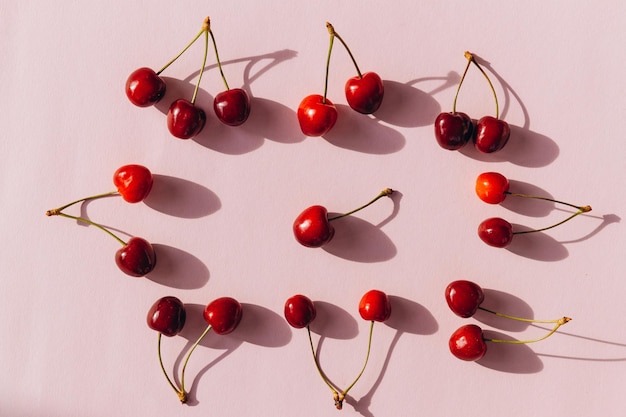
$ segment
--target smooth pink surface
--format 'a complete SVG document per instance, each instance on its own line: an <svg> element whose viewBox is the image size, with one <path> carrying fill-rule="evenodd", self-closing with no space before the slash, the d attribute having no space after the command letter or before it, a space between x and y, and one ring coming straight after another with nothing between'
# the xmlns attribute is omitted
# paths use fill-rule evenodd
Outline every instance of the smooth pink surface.
<svg viewBox="0 0 626 417"><path fill-rule="evenodd" d="M0 5L0 78L2 130L0 175L3 247L0 263L0 416L318 416L335 414L331 392L316 373L305 330L292 329L281 315L286 298L302 293L316 302L317 316L311 327L322 367L332 381L345 388L359 372L365 355L368 324L358 316L358 299L372 287L389 294L393 312L388 322L375 324L370 362L361 379L350 392L341 415L350 416L622 416L626 347L625 217L626 149L623 138L626 59L619 40L626 39L625 3L449 1L431 2L296 1L230 2L28 2L9 0ZM207 125L197 139L182 142L167 133L166 112L176 98L191 98L203 55L200 41L162 74L169 86L165 98L153 108L135 108L123 92L127 75L145 65L158 70L196 34L209 14L230 87L250 93L252 110L246 124L236 128L220 125L211 109L213 96L224 89L211 49L197 103L207 109ZM469 146L455 153L439 148L432 132L437 113L450 110L467 49L479 57L499 93L501 115L511 126L511 140L500 153L483 156ZM477 323L493 337L521 339L541 335L546 330L481 314L462 320L448 309L443 295L447 283L459 279L473 280L485 289L485 306L510 314L552 319L567 315L574 319L546 341L526 346L490 346L486 357L474 364L455 359L448 350L449 335L462 324ZM117 242L95 228L43 213L77 198L113 190L112 173L129 162L147 166L156 177L148 200L133 206L114 196L67 210L112 227L125 238L136 234L154 243L158 266L147 278L127 278L114 264ZM187 304L187 324L180 335L162 341L165 369L179 372L187 349L206 326L201 313L208 302L224 295L243 303L242 324L230 335L208 334L186 367L190 404L182 406L158 369L156 334L144 321L151 304L168 294ZM322 93L328 41L326 21L347 41L362 71L376 71L385 81L385 100L373 118L349 110L343 95L344 82L356 72L338 41L332 55L328 97L338 106L339 120L324 138L304 138L297 123L296 108L303 96ZM517 238L507 250L488 247L476 236L476 226L486 217L504 217L518 227L542 227L567 217L569 211L545 202L509 199L496 207L482 202L474 194L475 177L486 170L502 172L516 190L593 206L593 211L547 233ZM304 208L318 203L339 214L364 203L388 186L398 191L354 216L337 222L334 241L322 249L304 248L292 238L291 223ZM483 75L472 69L465 80L456 108L477 119L496 111Z"/></svg>

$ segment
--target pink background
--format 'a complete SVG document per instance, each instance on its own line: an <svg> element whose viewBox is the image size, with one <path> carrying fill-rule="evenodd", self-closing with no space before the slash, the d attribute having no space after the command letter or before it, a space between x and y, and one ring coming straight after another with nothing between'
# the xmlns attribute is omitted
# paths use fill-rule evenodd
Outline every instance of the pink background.
<svg viewBox="0 0 626 417"><path fill-rule="evenodd" d="M319 1L208 2L204 1L36 2L8 0L0 4L0 81L3 139L0 143L3 251L0 260L0 416L314 416L335 414L330 393L315 372L305 331L289 328L282 315L284 301L299 292L318 302L318 318L312 326L324 371L344 387L358 374L366 350L367 325L357 314L358 299L375 287L391 295L393 314L388 323L375 325L370 363L345 404L342 416L442 416L623 415L623 376L626 370L624 218L626 169L622 122L626 119L624 2L524 1L415 2ZM181 141L168 135L164 116L172 99L191 96L201 61L201 41L164 73L170 89L155 109L132 107L122 92L127 75L139 66L161 67L197 33L205 16L209 14L230 87L245 87L253 97L251 118L240 128L221 127L212 113L198 140ZM501 102L501 115L512 127L512 139L502 153L480 156L471 148L452 153L437 147L431 125L438 112L451 110L456 85L465 64L464 50L473 51L491 74ZM81 213L127 235L140 235L155 244L160 262L150 277L135 279L121 274L112 258L119 244L94 228L43 215L46 210L77 198L112 190L112 172L127 162L145 164L156 176L153 192L144 204L130 205L115 197L84 204ZM470 364L453 358L447 347L448 336L463 323L478 323L493 335L518 339L540 336L546 330L481 315L468 319L457 318L446 306L442 290L454 279L471 279L486 289L485 305L507 313L543 318L574 317L562 331L541 343L525 346L491 345L484 360ZM242 325L228 337L210 334L193 355L186 373L191 405L182 407L160 372L156 352L157 335L144 324L147 311L156 298L174 294L188 305L188 324L180 336L162 341L166 369L179 371L184 351L204 327L200 311L209 301L228 294L245 305ZM294 110L305 95L322 92L328 40L326 21L348 42L363 71L377 71L386 82L386 96L380 111L371 119L348 110L342 85L355 72L345 50L336 42L331 64L329 96L339 107L339 122L326 138L305 138L299 131ZM472 189L477 174L493 170L504 173L517 189L593 206L594 211L547 233L517 238L509 249L489 248L475 236L478 222L499 215L518 225L540 228L564 218L570 212L548 203L512 200L496 207L480 202ZM337 237L326 249L308 249L296 244L291 233L292 220L307 206L320 203L335 212L349 211L389 186L399 193L336 225ZM494 112L493 99L481 74L473 69L465 80L457 108L477 118ZM211 50L197 103L206 109L223 86Z"/></svg>

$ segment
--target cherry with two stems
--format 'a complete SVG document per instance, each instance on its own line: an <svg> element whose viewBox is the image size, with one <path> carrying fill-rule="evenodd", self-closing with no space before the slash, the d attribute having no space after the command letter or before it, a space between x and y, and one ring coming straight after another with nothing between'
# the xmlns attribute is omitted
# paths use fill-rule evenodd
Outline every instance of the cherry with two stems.
<svg viewBox="0 0 626 417"><path fill-rule="evenodd" d="M137 203L144 200L150 192L153 184L153 177L149 169L141 165L131 164L122 166L115 171L113 178L113 182L117 190L79 199L46 212L46 216L59 216L71 219L97 227L118 241L123 246L115 252L115 262L119 269L126 274L135 277L145 276L153 270L156 264L156 254L152 245L145 239L138 237L132 237L127 241L123 240L106 227L85 218L68 214L62 211L78 203L116 195L120 195L124 200L130 203Z"/></svg>
<svg viewBox="0 0 626 417"><path fill-rule="evenodd" d="M301 245L312 248L316 248L321 247L330 242L334 236L335 230L331 222L350 215L359 211L369 206L384 196L390 196L394 191L390 188L386 188L380 192L377 196L366 204L349 212L329 218L327 209L320 205L316 205L309 207L299 214L293 223L292 228L295 238Z"/></svg>
<svg viewBox="0 0 626 417"><path fill-rule="evenodd" d="M554 324L553 328L545 335L535 339L521 340L494 339L485 337L481 328L474 324L463 325L453 333L449 340L449 349L454 356L465 361L475 361L480 359L487 353L487 342L515 344L525 344L537 342L545 339L553 334L564 324L570 321L570 317L564 317L554 320L540 320L516 317L491 310L482 306L484 299L484 293L481 287L472 281L462 280L450 282L445 290L445 299L450 309L457 315L464 318L468 318L472 316L479 310L487 312L503 318L530 323Z"/></svg>
<svg viewBox="0 0 626 417"><path fill-rule="evenodd" d="M500 248L508 246L512 241L514 235L546 231L562 224L581 214L589 212L593 209L588 205L580 206L546 197L536 196L513 192L509 191L509 182L507 178L501 174L496 172L484 172L479 175L476 180L475 189L477 196L483 201L490 204L498 204L504 201L507 196L527 198L546 201L564 205L576 209L577 211L562 221L545 228L520 231L513 231L512 225L507 221L498 217L489 218L480 223L478 230L479 237L488 245Z"/></svg>
<svg viewBox="0 0 626 417"><path fill-rule="evenodd" d="M203 312L203 316L208 326L190 348L186 356L182 366L179 386L170 378L164 367L161 352L161 335L171 337L177 335L183 328L186 317L184 305L178 298L169 296L157 300L150 309L147 316L148 327L158 332L158 342L157 346L159 363L162 371L167 381L183 404L188 401L188 394L185 388L185 373L188 362L194 350L211 330L218 335L226 335L234 331L242 320L242 306L236 299L229 297L222 297L214 300L207 305Z"/></svg>
<svg viewBox="0 0 626 417"><path fill-rule="evenodd" d="M313 341L310 328L310 323L316 318L316 312L314 302L304 295L298 294L291 297L286 301L284 308L284 315L288 323L293 327L298 329L306 327L313 359L317 370L324 383L328 386L332 393L335 406L338 410L341 410L346 396L362 376L366 368L370 354L374 323L386 321L390 317L391 311L391 306L388 296L383 292L379 290L370 290L362 296L358 306L359 313L364 320L370 321L367 351L364 363L358 375L348 387L342 390L330 381L322 370L318 360Z"/></svg>

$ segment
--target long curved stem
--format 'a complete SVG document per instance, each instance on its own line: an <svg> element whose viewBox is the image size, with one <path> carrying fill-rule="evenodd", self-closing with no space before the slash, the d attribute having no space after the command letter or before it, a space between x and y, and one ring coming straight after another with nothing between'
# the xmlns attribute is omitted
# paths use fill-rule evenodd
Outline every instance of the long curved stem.
<svg viewBox="0 0 626 417"><path fill-rule="evenodd" d="M483 340L490 342L498 343L517 344L525 344L537 342L543 340L547 338L553 334L564 324L565 324L572 319L568 317L563 317L556 322L556 324L552 330L543 336L539 338L527 340L516 340L498 339L494 339L486 338Z"/></svg>
<svg viewBox="0 0 626 417"><path fill-rule="evenodd" d="M367 207L383 197L391 195L394 191L390 188L385 188L387 189L382 190L376 197L364 205L360 207L349 212L338 215L328 219L330 221L331 221L344 217L348 216Z"/></svg>
<svg viewBox="0 0 626 417"><path fill-rule="evenodd" d="M205 35L205 43L203 56L203 60L201 68L199 74L191 101L191 104L195 104L195 100L196 100L200 85L202 77L206 64L208 52L208 38L210 30L210 21L208 17L204 20L202 32L203 31Z"/></svg>
<svg viewBox="0 0 626 417"><path fill-rule="evenodd" d="M468 60L476 66L483 75L487 81L489 85L493 95L495 102L496 110L495 114L495 118L498 119L499 117L499 105L497 95L494 87L488 75L478 63L475 59L473 55L469 51L465 51L465 56Z"/></svg>
<svg viewBox="0 0 626 417"><path fill-rule="evenodd" d="M459 82L457 88L455 96L453 101L453 105L452 112L455 113L456 111L456 106L458 97L460 90L465 78L471 64L471 60L468 59L466 66Z"/></svg>
<svg viewBox="0 0 626 417"><path fill-rule="evenodd" d="M186 52L199 38L206 30L205 27L205 23L208 19L208 17L204 20L202 28L197 34L185 47L182 51L167 63L158 71L156 73L158 76Z"/></svg>
<svg viewBox="0 0 626 417"><path fill-rule="evenodd" d="M159 363L162 371L167 381L172 388L176 393L181 400L181 402L184 402L182 398L181 394L184 394L184 390L178 388L173 382L168 375L165 369L162 358L161 351L161 343L162 335L159 331L158 336L158 342L157 346ZM186 395L185 398L186 400Z"/></svg>
<svg viewBox="0 0 626 417"><path fill-rule="evenodd" d="M327 99L328 83L329 73L330 61L335 37L334 30L331 25L327 22L326 25L329 31L330 35L329 45L326 64L325 73L325 78L323 98L322 103L325 104Z"/></svg>
<svg viewBox="0 0 626 417"><path fill-rule="evenodd" d="M347 44L342 38L335 30L333 26L333 25L326 21L326 25L330 33L338 39L342 44L346 50L350 57L357 72L359 78L362 78L362 74L356 61L350 49Z"/></svg>
<svg viewBox="0 0 626 417"><path fill-rule="evenodd" d="M226 90L230 89L223 71L221 63L218 52L216 41L213 32L209 29L208 33L211 37L214 48L215 55L218 68L222 79L225 85Z"/></svg>
<svg viewBox="0 0 626 417"><path fill-rule="evenodd" d="M546 197L536 196L519 193L513 193L505 190L504 194L505 194L517 197L527 198L540 200L552 202L559 204L565 205L585 212L591 211L591 207L587 205L588 206L577 206L577 205L561 201Z"/></svg>
<svg viewBox="0 0 626 417"><path fill-rule="evenodd" d="M94 226L105 232L111 236L116 240L125 247L127 243L105 227L88 219L81 217L75 216L60 212L53 214L56 215L72 219Z"/></svg>
<svg viewBox="0 0 626 417"><path fill-rule="evenodd" d="M307 325L307 331L311 350L316 368L321 378L324 382L330 389L334 397L337 397L338 395L337 389L334 387L326 377L322 370L316 355L315 350L313 343L310 327Z"/></svg>
<svg viewBox="0 0 626 417"><path fill-rule="evenodd" d="M76 200L57 208L46 211L47 216L57 215L63 210L78 203L84 202L84 201L97 199L115 195L119 195L119 191L112 191L110 192L104 193L88 197L83 198Z"/></svg>
<svg viewBox="0 0 626 417"><path fill-rule="evenodd" d="M183 396L184 394L185 401L183 401L181 397L181 402L185 402L187 397L186 398L185 385L185 372L187 364L191 355L196 348L202 340L209 332L212 328L210 324L200 336L192 346L189 351L184 361L181 373L181 384L180 391Z"/></svg>
<svg viewBox="0 0 626 417"><path fill-rule="evenodd" d="M366 357L362 368L360 372L352 383L339 395L337 407L338 409L342 409L342 403L350 389L356 384L363 374L368 363L369 358L371 349L371 344L373 332L374 325L375 321L371 321L369 331L368 343Z"/></svg>
<svg viewBox="0 0 626 417"><path fill-rule="evenodd" d="M557 223L550 226L538 229L529 230L513 232L514 235L519 234L525 234L538 232L542 232L556 227L566 222L583 213L591 211L591 206L584 206L579 208L579 210L570 216L563 220Z"/></svg>
<svg viewBox="0 0 626 417"><path fill-rule="evenodd" d="M540 320L524 318L509 315L497 312L486 308L479 305L478 309L495 315L501 317L513 320L531 323L557 323L563 319L561 318L553 320Z"/></svg>

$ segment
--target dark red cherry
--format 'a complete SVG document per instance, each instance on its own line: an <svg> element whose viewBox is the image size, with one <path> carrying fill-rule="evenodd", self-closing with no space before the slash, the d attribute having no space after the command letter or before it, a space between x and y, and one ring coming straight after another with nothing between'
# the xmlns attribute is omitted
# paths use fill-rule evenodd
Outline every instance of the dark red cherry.
<svg viewBox="0 0 626 417"><path fill-rule="evenodd" d="M481 287L473 282L465 280L458 280L450 283L445 290L445 299L450 309L457 315L461 317L466 318L473 316L484 299L484 294Z"/></svg>
<svg viewBox="0 0 626 417"><path fill-rule="evenodd" d="M514 234L510 223L502 218L495 217L493 218L489 218L480 223L478 230L478 235L482 241L491 246L501 248L508 246L511 242Z"/></svg>
<svg viewBox="0 0 626 417"><path fill-rule="evenodd" d="M391 311L391 305L388 297L384 292L377 290L370 290L363 295L359 303L359 308L358 306L359 313L364 320L371 321L384 322L390 317Z"/></svg>
<svg viewBox="0 0 626 417"><path fill-rule="evenodd" d="M158 102L165 94L166 88L165 82L150 68L144 67L138 69L131 73L126 82L125 91L128 98L134 105L141 107L146 107L151 106Z"/></svg>
<svg viewBox="0 0 626 417"><path fill-rule="evenodd" d="M230 333L236 329L240 322L242 317L242 306L238 301L230 297L222 297L213 301L206 306L203 315L205 320L211 327L214 332L221 335L225 335Z"/></svg>
<svg viewBox="0 0 626 417"><path fill-rule="evenodd" d="M150 328L166 336L171 337L176 335L183 329L186 318L186 312L183 304L178 298L171 296L167 296L162 298L161 298L154 303L147 314L147 323Z"/></svg>
<svg viewBox="0 0 626 417"><path fill-rule="evenodd" d="M182 139L189 139L199 134L205 125L206 121L206 115L204 111L189 101L184 99L178 99L171 104L167 116L167 125L170 132L173 136Z"/></svg>
<svg viewBox="0 0 626 417"><path fill-rule="evenodd" d="M460 112L445 112L439 114L436 119L434 125L434 131L436 140L440 147L449 150L457 150L466 145L473 136L474 130L474 125L472 120L467 114Z"/></svg>
<svg viewBox="0 0 626 417"><path fill-rule="evenodd" d="M301 130L306 136L314 137L323 135L330 131L337 121L338 113L334 104L328 99L324 100L323 95L313 94L304 98L299 105L297 112L297 116Z"/></svg>
<svg viewBox="0 0 626 417"><path fill-rule="evenodd" d="M374 72L366 72L361 77L357 76L352 77L346 82L345 89L346 100L351 108L356 111L363 114L372 114L378 110L383 100L384 94L384 86L382 80L379 75Z"/></svg>
<svg viewBox="0 0 626 417"><path fill-rule="evenodd" d="M483 153L492 153L500 150L505 146L509 139L510 135L510 127L505 121L491 116L485 116L478 121L477 125L476 134L474 138L474 143L477 150Z"/></svg>
<svg viewBox="0 0 626 417"><path fill-rule="evenodd" d="M304 210L295 220L293 224L293 232L296 239L299 243L307 247L317 248L322 246L331 241L334 235L335 231L334 227L329 222L327 209L319 205L315 205Z"/></svg>
<svg viewBox="0 0 626 417"><path fill-rule="evenodd" d="M149 169L143 166L134 164L125 165L117 169L114 174L113 180L118 192L124 200L130 203L136 203L145 199L150 192L153 184L153 177Z"/></svg>
<svg viewBox="0 0 626 417"><path fill-rule="evenodd" d="M309 325L316 317L316 311L314 303L308 297L298 294L287 299L284 308L284 314L285 318L290 325L295 328L303 328Z"/></svg>
<svg viewBox="0 0 626 417"><path fill-rule="evenodd" d="M452 334L449 340L449 349L454 356L462 360L469 361L476 361L480 359L485 355L487 348L483 335L482 329L474 324L469 324L461 327Z"/></svg>
<svg viewBox="0 0 626 417"><path fill-rule="evenodd" d="M495 172L486 172L480 174L477 178L475 186L475 190L478 197L483 201L490 204L498 204L505 200L507 194L509 189L509 181L502 174Z"/></svg>
<svg viewBox="0 0 626 417"><path fill-rule="evenodd" d="M224 91L216 95L214 101L214 111L220 121L225 124L231 126L238 126L242 124L248 119L250 112L250 100L248 95L245 90L238 88Z"/></svg>
<svg viewBox="0 0 626 417"><path fill-rule="evenodd" d="M140 277L144 276L152 271L156 264L156 254L152 245L144 239L139 237L132 237L124 246L116 251L115 258L116 263L121 270L128 275L136 277Z"/></svg>

